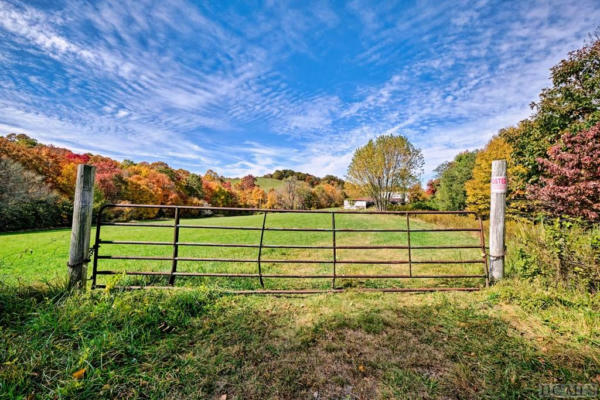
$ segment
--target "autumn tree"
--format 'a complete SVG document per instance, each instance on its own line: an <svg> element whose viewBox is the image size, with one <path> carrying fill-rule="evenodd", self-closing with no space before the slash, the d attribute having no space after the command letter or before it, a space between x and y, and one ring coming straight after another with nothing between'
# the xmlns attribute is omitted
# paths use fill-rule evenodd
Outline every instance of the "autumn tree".
<svg viewBox="0 0 600 400"><path fill-rule="evenodd" d="M342 205L344 200L344 193L340 186L332 183L322 183L314 188L313 192L315 196L315 200L316 202L315 207L321 208L336 207Z"/></svg>
<svg viewBox="0 0 600 400"><path fill-rule="evenodd" d="M251 191L251 193L249 199L249 205L253 207L260 208L261 208L266 205L267 199L267 195L263 189L258 186L255 186Z"/></svg>
<svg viewBox="0 0 600 400"><path fill-rule="evenodd" d="M119 163L111 159L96 157L91 163L96 167L96 186L101 192L105 200L111 202L116 202L120 200L118 196L122 195L127 185L121 169Z"/></svg>
<svg viewBox="0 0 600 400"><path fill-rule="evenodd" d="M413 203L416 202L420 202L426 200L428 197L425 191L419 182L417 182L408 189L409 201L409 202Z"/></svg>
<svg viewBox="0 0 600 400"><path fill-rule="evenodd" d="M125 203L144 204L158 204L160 199L158 194L153 188L148 179L140 175L133 175L127 181L127 186L124 198L128 201L121 201ZM159 210L157 209L151 209L135 208L131 210L127 210L128 214L126 219L133 218L137 219L148 218L154 218L157 214Z"/></svg>
<svg viewBox="0 0 600 400"><path fill-rule="evenodd" d="M435 179L431 179L427 182L425 192L425 193L429 199L430 198L434 196L439 186L439 180L440 179L436 178Z"/></svg>
<svg viewBox="0 0 600 400"><path fill-rule="evenodd" d="M546 157L549 147L555 145L565 132L576 132L590 127L600 121L600 39L596 39L591 43L578 50L571 52L566 59L561 61L551 69L552 86L541 91L538 102L532 104L534 112L531 118L521 121L518 125L502 130L500 134L512 148L512 157L516 165L521 165L524 169L518 172L523 186L518 189L525 189L525 185L536 185L542 173L542 168L537 159Z"/></svg>
<svg viewBox="0 0 600 400"><path fill-rule="evenodd" d="M267 201L265 205L265 208L272 209L278 208L280 205L280 200L278 192L277 192L273 189L272 189L268 192L267 197Z"/></svg>
<svg viewBox="0 0 600 400"><path fill-rule="evenodd" d="M389 208L391 195L395 192L406 193L409 187L418 181L424 162L421 151L413 146L404 136L384 135L374 140L370 140L366 145L356 150L347 172L347 178L350 183L358 187L364 194L373 198L376 206L380 211Z"/></svg>
<svg viewBox="0 0 600 400"><path fill-rule="evenodd" d="M133 161L128 159L124 159L120 164L123 169L130 168L128 167L134 166L137 164Z"/></svg>
<svg viewBox="0 0 600 400"><path fill-rule="evenodd" d="M345 182L344 180L334 175L328 174L321 178L321 182L333 184L338 186L343 187Z"/></svg>
<svg viewBox="0 0 600 400"><path fill-rule="evenodd" d="M314 191L310 186L310 184L306 182L302 182L297 189L297 209L312 209L319 208L319 204L318 199Z"/></svg>
<svg viewBox="0 0 600 400"><path fill-rule="evenodd" d="M17 203L29 200L36 200L45 199L52 196L52 191L44 183L42 177L31 171L26 170L23 166L16 162L6 158L0 158L0 203L1 207L10 207L12 203Z"/></svg>
<svg viewBox="0 0 600 400"><path fill-rule="evenodd" d="M347 197L352 198L357 198L363 196L363 192L362 187L360 187L346 180L343 186L343 191Z"/></svg>
<svg viewBox="0 0 600 400"><path fill-rule="evenodd" d="M507 169L508 185L507 202L510 210L517 210L525 195L523 188L524 186L520 183L523 167L515 164L511 156L512 152L512 147L504 140L502 136L498 135L493 137L488 143L485 148L478 152L475 159L472 175L472 178L465 183L467 209L478 213L483 216L489 216L490 196L490 188L491 166L493 160L498 160L503 159L507 161Z"/></svg>
<svg viewBox="0 0 600 400"><path fill-rule="evenodd" d="M213 206L217 207L221 207L232 206L236 205L236 197L232 190L224 185L219 181L210 180L205 177L203 180L203 191L205 195L207 202Z"/></svg>
<svg viewBox="0 0 600 400"><path fill-rule="evenodd" d="M5 157L17 162L26 169L34 172L43 177L45 183L54 188L57 181L61 173L60 157L54 150L49 147L38 144L34 139L29 140L20 135L10 134L5 137L0 136L0 157Z"/></svg>
<svg viewBox="0 0 600 400"><path fill-rule="evenodd" d="M594 41L577 50L570 52L567 58L561 61L551 69L552 87L542 90L539 101L534 104L535 113L534 118L542 131L552 138L558 139L565 132L576 132L590 127L600 121L600 38L597 37Z"/></svg>
<svg viewBox="0 0 600 400"><path fill-rule="evenodd" d="M252 190L256 185L256 179L253 175L249 174L250 175L247 175L242 178L241 179L239 183L240 189L245 191L248 190Z"/></svg>
<svg viewBox="0 0 600 400"><path fill-rule="evenodd" d="M554 215L569 215L575 217L583 217L594 222L600 222L600 123L589 129L575 133L568 133L563 136L560 142L550 148L546 158L539 158L538 161L542 168L543 174L539 184L530 186L532 200L540 201L547 211Z"/></svg>
<svg viewBox="0 0 600 400"><path fill-rule="evenodd" d="M465 151L457 155L452 162L446 163L437 168L439 181L439 186L435 195L435 203L440 210L463 210L466 206L466 196L465 183L472 178L473 167L475 162L476 152Z"/></svg>
<svg viewBox="0 0 600 400"><path fill-rule="evenodd" d="M282 184L279 189L280 199L283 207L287 209L295 209L299 207L299 199L300 197L298 192L302 183L294 176L290 176L284 180L283 186Z"/></svg>
<svg viewBox="0 0 600 400"><path fill-rule="evenodd" d="M37 140L28 136L29 135L23 134L21 134L11 133L6 135L6 139L11 142L16 143L20 145L22 145L27 148L32 148L38 145L39 144Z"/></svg>
<svg viewBox="0 0 600 400"><path fill-rule="evenodd" d="M210 169L208 170L207 170L203 178L203 180L210 181L220 181L221 179L221 177L214 171Z"/></svg>

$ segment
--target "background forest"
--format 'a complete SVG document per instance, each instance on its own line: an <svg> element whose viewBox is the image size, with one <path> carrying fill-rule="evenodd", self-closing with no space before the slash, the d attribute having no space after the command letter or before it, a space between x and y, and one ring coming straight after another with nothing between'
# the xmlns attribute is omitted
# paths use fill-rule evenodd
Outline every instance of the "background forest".
<svg viewBox="0 0 600 400"><path fill-rule="evenodd" d="M174 169L164 162L138 163L128 160L120 162L100 155L86 154L77 154L68 149L42 144L24 134L10 134L0 138L0 231L8 231L69 225L70 221L77 166L82 163L96 166L95 210L105 203L127 203L229 207L306 208L338 207L343 201L342 187L343 181L331 174L322 179L312 175L289 170L277 171L265 177L274 180L266 191L252 174L236 180L227 179L210 170L202 176L183 169ZM121 209L111 217L121 219L138 219L160 217L159 210L148 209L140 210Z"/></svg>

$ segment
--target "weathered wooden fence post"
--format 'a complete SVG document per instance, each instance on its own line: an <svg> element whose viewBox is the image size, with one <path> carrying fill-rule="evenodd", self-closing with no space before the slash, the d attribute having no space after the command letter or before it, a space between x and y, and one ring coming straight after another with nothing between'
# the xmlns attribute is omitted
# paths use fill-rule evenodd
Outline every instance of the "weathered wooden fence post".
<svg viewBox="0 0 600 400"><path fill-rule="evenodd" d="M492 162L491 183L490 225L489 243L490 271L490 280L493 282L502 279L504 275L504 259L505 247L504 243L505 233L505 212L507 184L507 175L506 177L507 165L506 160L495 160Z"/></svg>
<svg viewBox="0 0 600 400"><path fill-rule="evenodd" d="M92 217L95 170L95 166L80 164L78 167L73 209L72 231L71 235L68 267L69 277L69 287L85 290L87 281L87 265L89 261L89 253L91 226Z"/></svg>

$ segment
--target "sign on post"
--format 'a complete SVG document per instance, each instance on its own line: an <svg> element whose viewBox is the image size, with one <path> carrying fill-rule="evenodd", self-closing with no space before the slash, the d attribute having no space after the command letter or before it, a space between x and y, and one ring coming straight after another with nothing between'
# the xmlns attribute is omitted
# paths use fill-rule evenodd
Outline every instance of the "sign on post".
<svg viewBox="0 0 600 400"><path fill-rule="evenodd" d="M507 187L507 179L505 176L499 177L493 177L492 175L491 182L491 193L506 193Z"/></svg>

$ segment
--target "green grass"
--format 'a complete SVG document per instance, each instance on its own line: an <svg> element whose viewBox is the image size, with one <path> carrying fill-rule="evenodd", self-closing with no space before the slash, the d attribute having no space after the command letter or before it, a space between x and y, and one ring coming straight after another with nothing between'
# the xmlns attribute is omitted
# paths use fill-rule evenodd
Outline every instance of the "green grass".
<svg viewBox="0 0 600 400"><path fill-rule="evenodd" d="M110 398L195 399L284 399L425 398L498 399L537 398L540 383L587 383L600 381L600 300L597 296L544 287L540 282L511 279L475 293L392 294L355 292L304 296L235 296L216 291L214 287L257 288L256 279L220 280L178 279L180 285L195 285L190 290L170 291L159 290L137 291L100 290L69 294L58 281L65 275L69 230L0 235L0 381L0 399ZM171 229L104 227L101 235L106 239L171 240ZM257 242L256 232L209 231L191 230L181 240ZM329 226L328 216L295 216L269 215L269 226ZM339 218L337 226L403 227L400 219L353 215ZM478 241L470 234L430 233L411 236L413 244ZM328 243L329 238L306 234L270 232L265 243ZM193 223L256 226L261 222L258 215L197 220ZM348 233L339 243L376 243L403 242L402 234L386 240L382 234L354 237ZM102 249L103 254L137 251L141 254L170 254L168 249L106 245ZM254 271L255 265L192 264L186 267L197 270L221 269ZM300 284L327 287L329 282L270 280L266 284L271 288ZM102 267L129 269L135 265L108 261ZM264 254L273 257L319 256L300 253ZM214 254L215 249L192 249L194 255ZM391 259L405 255L382 252L378 257ZM327 270L330 266L304 265L303 269ZM474 255L449 251L448 257L470 257ZM288 267L265 265L271 271L283 272ZM431 226L426 222L411 221L411 227ZM85 368L82 379L73 378L73 373ZM226 255L252 255L235 249ZM423 283L388 281L398 286ZM450 285L455 283L431 281L429 285ZM428 252L414 257L440 257ZM365 280L360 287L378 284ZM166 268L158 263L144 268ZM370 270L381 266L360 266Z"/></svg>
<svg viewBox="0 0 600 400"><path fill-rule="evenodd" d="M0 235L0 277L7 282L32 283L38 281L50 281L65 275L69 230L60 230ZM180 246L179 257L249 259L253 262L229 264L220 262L179 262L178 272L212 272L257 273L257 248L188 247ZM203 229L182 229L180 235L180 242L259 244L261 231ZM337 279L338 286L392 287L441 286L482 286L483 279L438 280L418 279L407 281L383 279L357 280ZM172 228L104 226L101 231L103 240L172 241ZM406 225L404 217L389 215L338 214L336 218L336 228L404 229ZM331 245L332 232L293 232L265 231L263 244ZM407 244L407 233L371 233L339 232L335 236L338 245L374 245ZM288 214L274 213L267 216L267 227L304 227L327 228L331 227L331 216L327 214ZM480 242L477 236L469 233L434 232L434 233L411 233L411 245L459 244L476 245ZM128 271L171 271L171 261L99 260L99 270ZM332 250L318 249L267 249L262 252L262 260L294 259L327 261L332 259ZM331 263L279 264L263 262L262 268L264 274L332 274ZM104 243L100 250L100 255L172 256L172 246L113 245ZM408 260L407 250L368 250L338 249L337 260ZM476 249L444 250L413 250L413 261L450 260L481 260L481 251ZM413 274L483 274L483 264L414 264ZM217 287L239 289L254 289L260 286L257 278L226 279L222 278L197 278L179 277L177 284L182 285L202 284ZM181 224L198 225L261 227L263 215L184 219ZM337 264L337 274L409 274L409 265L361 265ZM306 280L266 278L266 287L272 289L295 288L328 288L332 283L327 279ZM427 228L433 225L413 219L411 229ZM114 283L115 277L101 276L98 283ZM173 221L161 221L166 227ZM164 278L153 278L152 281L164 281Z"/></svg>
<svg viewBox="0 0 600 400"><path fill-rule="evenodd" d="M258 177L256 180L256 184L262 188L265 192L269 192L272 189L276 189L280 187L283 183L283 181L277 179L271 178ZM227 178L226 180L234 184L239 182L242 178Z"/></svg>
<svg viewBox="0 0 600 400"><path fill-rule="evenodd" d="M535 292L521 305L517 294L531 286L500 286L477 293L438 293L425 295L357 293L289 297L220 295L210 290L113 292L97 291L85 295L70 295L59 289L25 289L3 288L0 292L0 328L0 398L197 398L259 399L268 398L334 398L536 398L539 383L592 382L599 374L597 305L577 303L567 307L560 295L550 296L544 291ZM85 368L84 379L74 379L72 373ZM533 299L543 302L543 307L529 303ZM568 312L569 318L558 317Z"/></svg>

